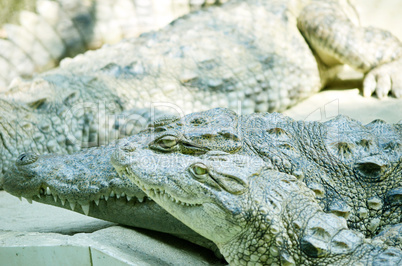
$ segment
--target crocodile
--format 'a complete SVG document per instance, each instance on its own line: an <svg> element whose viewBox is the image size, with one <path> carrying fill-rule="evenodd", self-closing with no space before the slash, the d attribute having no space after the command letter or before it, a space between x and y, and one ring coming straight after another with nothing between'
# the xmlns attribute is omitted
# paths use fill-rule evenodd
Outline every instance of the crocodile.
<svg viewBox="0 0 402 266"><path fill-rule="evenodd" d="M31 150L40 154L52 152L69 153L85 147L107 144L120 136L121 128L127 128L126 122L108 123L117 113L134 108L155 108L180 114L185 114L217 107L226 107L245 113L283 110L322 88L341 64L348 64L366 74L363 92L367 97L374 92L381 98L391 93L400 98L399 74L402 49L399 40L386 31L355 26L351 6L333 1L314 1L234 0L219 6L214 6L194 12L178 19L159 31L150 33L68 59L62 60L60 67L38 75L31 80L14 79L5 93L1 94L1 101L10 108L0 110L1 164L0 183L13 158L23 151Z"/></svg>
<svg viewBox="0 0 402 266"><path fill-rule="evenodd" d="M145 1L125 0L114 1L105 0L77 1L79 0L66 1L62 0L14 1L3 0L0 4L0 24L4 24L0 32L0 89L5 90L11 81L17 77L31 78L34 73L43 71L56 66L63 57L72 57L87 50L100 48L102 44L113 44L124 38L136 37L142 33L158 29L166 25L174 19L186 14L191 10L195 10L208 5L221 3L222 1L162 0Z"/></svg>
<svg viewBox="0 0 402 266"><path fill-rule="evenodd" d="M130 152L131 148L135 151L137 146L153 150L157 153L178 153L194 155L201 154L213 150L232 154L257 155L275 170L295 176L304 182L306 186L316 193L316 198L323 210L345 218L350 228L361 232L368 237L373 237L387 226L402 223L402 211L400 198L402 194L402 122L392 125L380 120L376 120L364 126L360 122L342 115L323 123L311 121L297 121L278 113L257 113L249 115L239 115L228 109L219 108L191 114L181 119L176 117L157 124L156 128L153 124L141 133L153 136L147 147L143 143L139 146L137 141L128 139L122 143L123 149L117 148L110 162L120 165L130 165Z"/></svg>
<svg viewBox="0 0 402 266"><path fill-rule="evenodd" d="M333 214L346 220L347 226L369 238L383 233L385 238L399 248L402 244L399 240L392 240L396 228L384 234L391 227L402 223L400 201L402 184L401 171L402 163L401 148L402 128L400 124L391 125L378 120L364 126L357 121L341 116L324 123L296 121L278 113L265 113L240 116L228 109L219 108L197 113L193 113L184 117L168 116L152 122L142 132L106 146L89 148L71 155L40 155L30 152L21 154L6 175L4 186L5 190L15 196L73 210L91 216L127 225L166 232L189 239L191 234L188 229L183 231L182 223L169 216L153 201L149 200L127 176L117 174L131 165L132 156L139 149L150 150L156 154L178 153L198 157L212 151L260 158L265 164L275 171L294 176L304 183L316 196L316 200L324 212ZM159 216L166 220L166 224L150 221L159 221ZM151 157L146 156L150 164L157 164ZM142 211L150 206L153 212ZM138 203L142 201L146 202L146 207Z"/></svg>
<svg viewBox="0 0 402 266"><path fill-rule="evenodd" d="M385 265L399 265L402 261L402 250L394 247L390 247L379 241L375 242L364 238L363 234L349 229L345 219L332 213L325 213L315 198L315 193L295 177L275 170L259 157L213 151L197 156L179 153L162 153L147 149L138 149L133 146L130 155L130 165L115 165L120 174L130 178L151 198L181 221L215 243L230 265Z"/></svg>

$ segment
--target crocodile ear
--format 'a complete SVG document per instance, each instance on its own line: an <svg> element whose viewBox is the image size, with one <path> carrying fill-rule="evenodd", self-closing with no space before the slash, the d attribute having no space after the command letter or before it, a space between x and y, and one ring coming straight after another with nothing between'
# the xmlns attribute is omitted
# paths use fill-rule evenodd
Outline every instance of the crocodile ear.
<svg viewBox="0 0 402 266"><path fill-rule="evenodd" d="M28 106L35 109L41 109L41 107L43 107L47 99L47 97L43 97L27 103Z"/></svg>
<svg viewBox="0 0 402 266"><path fill-rule="evenodd" d="M79 91L74 91L70 93L65 97L64 98L63 103L68 106L69 106L73 105L75 101L79 98L80 94Z"/></svg>
<svg viewBox="0 0 402 266"><path fill-rule="evenodd" d="M211 170L210 174L211 176L218 185L223 189L228 192L232 194L241 194L245 192L248 188L248 185L242 178L227 174L221 174Z"/></svg>

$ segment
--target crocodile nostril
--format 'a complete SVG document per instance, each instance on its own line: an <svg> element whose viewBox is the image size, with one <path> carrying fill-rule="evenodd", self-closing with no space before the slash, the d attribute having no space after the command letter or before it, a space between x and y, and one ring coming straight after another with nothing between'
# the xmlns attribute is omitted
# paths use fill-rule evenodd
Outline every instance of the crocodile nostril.
<svg viewBox="0 0 402 266"><path fill-rule="evenodd" d="M136 150L136 146L130 143L127 143L123 145L119 148L123 151L126 152L134 152Z"/></svg>
<svg viewBox="0 0 402 266"><path fill-rule="evenodd" d="M29 164L33 163L38 159L38 155L35 153L31 152L27 152L19 155L15 163L16 163L17 166L20 166Z"/></svg>
<svg viewBox="0 0 402 266"><path fill-rule="evenodd" d="M382 181L383 177L384 179L383 173L387 166L387 161L382 158L376 156L372 156L372 157L363 158L363 159L359 161L355 164L355 168L360 174L364 181L369 182L377 182Z"/></svg>

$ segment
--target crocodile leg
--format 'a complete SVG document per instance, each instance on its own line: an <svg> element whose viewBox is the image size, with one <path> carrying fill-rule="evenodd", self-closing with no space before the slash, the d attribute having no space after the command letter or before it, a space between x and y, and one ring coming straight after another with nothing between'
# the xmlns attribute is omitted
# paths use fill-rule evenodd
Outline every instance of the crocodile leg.
<svg viewBox="0 0 402 266"><path fill-rule="evenodd" d="M363 87L365 96L369 96L375 91L379 98L384 98L390 91L397 97L402 96L402 79L398 76L402 69L402 44L397 38L387 31L371 27L361 27L346 13L339 2L335 1L313 1L303 9L298 18L298 27L309 44L318 56L324 65L328 67L339 64L347 64L356 69L367 74L364 81Z"/></svg>

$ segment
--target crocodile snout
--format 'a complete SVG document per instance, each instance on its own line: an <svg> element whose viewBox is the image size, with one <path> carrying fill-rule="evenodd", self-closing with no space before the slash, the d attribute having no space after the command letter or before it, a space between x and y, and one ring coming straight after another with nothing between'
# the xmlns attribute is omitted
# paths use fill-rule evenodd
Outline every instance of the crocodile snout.
<svg viewBox="0 0 402 266"><path fill-rule="evenodd" d="M115 168L116 167L121 168L125 168L126 166L130 165L131 162L131 158L136 150L136 146L133 142L128 142L118 147L112 155L111 157L111 161Z"/></svg>
<svg viewBox="0 0 402 266"><path fill-rule="evenodd" d="M15 163L17 167L18 166L21 166L31 164L38 160L38 155L35 153L31 152L27 152L19 155Z"/></svg>

